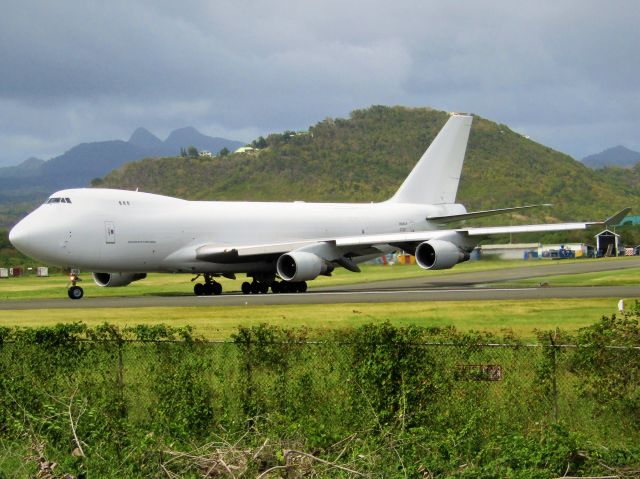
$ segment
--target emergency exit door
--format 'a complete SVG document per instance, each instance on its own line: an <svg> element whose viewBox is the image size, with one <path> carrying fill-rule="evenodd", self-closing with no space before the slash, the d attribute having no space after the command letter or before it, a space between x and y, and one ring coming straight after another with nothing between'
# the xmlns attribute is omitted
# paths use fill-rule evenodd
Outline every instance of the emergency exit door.
<svg viewBox="0 0 640 479"><path fill-rule="evenodd" d="M116 240L115 223L110 221L106 221L105 224L105 240L106 244L115 244Z"/></svg>

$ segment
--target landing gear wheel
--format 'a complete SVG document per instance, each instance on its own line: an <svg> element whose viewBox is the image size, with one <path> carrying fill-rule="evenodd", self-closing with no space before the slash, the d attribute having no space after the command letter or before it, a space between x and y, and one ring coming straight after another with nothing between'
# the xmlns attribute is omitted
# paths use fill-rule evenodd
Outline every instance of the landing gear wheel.
<svg viewBox="0 0 640 479"><path fill-rule="evenodd" d="M250 286L251 288L251 293L254 294L258 294L260 291L260 287L259 283L254 281L255 282L252 282Z"/></svg>
<svg viewBox="0 0 640 479"><path fill-rule="evenodd" d="M281 292L281 283L277 281L274 281L271 285L271 287L272 293L277 294Z"/></svg>
<svg viewBox="0 0 640 479"><path fill-rule="evenodd" d="M303 293L307 291L308 286L306 282L304 281L303 281L297 284L297 291L301 293Z"/></svg>
<svg viewBox="0 0 640 479"><path fill-rule="evenodd" d="M206 296L214 295L212 294L218 295L222 293L222 285L217 282L213 280L214 274L204 273L203 274L199 274L194 278L190 281L194 281L201 276L204 277L204 284L198 283L194 285L194 294L197 296L208 295Z"/></svg>
<svg viewBox="0 0 640 479"><path fill-rule="evenodd" d="M241 286L242 293L246 295L251 293L251 284L248 282L243 282Z"/></svg>
<svg viewBox="0 0 640 479"><path fill-rule="evenodd" d="M270 286L266 283L260 282L259 284L258 282L259 291L261 294L265 294L268 293L269 287Z"/></svg>
<svg viewBox="0 0 640 479"><path fill-rule="evenodd" d="M75 300L80 299L82 298L84 293L82 288L78 286L73 286L68 289L68 295L70 299L74 299Z"/></svg>

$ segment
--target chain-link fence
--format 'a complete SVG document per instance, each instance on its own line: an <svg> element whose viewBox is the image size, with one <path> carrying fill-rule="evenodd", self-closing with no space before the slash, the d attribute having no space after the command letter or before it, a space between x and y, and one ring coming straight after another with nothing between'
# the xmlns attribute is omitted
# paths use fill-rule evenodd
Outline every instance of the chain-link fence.
<svg viewBox="0 0 640 479"><path fill-rule="evenodd" d="M259 420L275 421L298 430L324 431L333 438L354 431L391 425L402 428L428 427L443 430L471 425L477 428L523 431L536 424L562 422L592 437L624 442L638 438L640 419L638 411L640 348L611 348L594 350L568 345L432 344L374 344L327 342L236 343L111 341L72 341L57 346L6 342L0 348L0 435L20 434L26 428L55 429L56 417L66 422L66 414L83 414L77 425L85 437L119 430L124 422L137 425L139 429L183 437L203 437L214 428L241 429ZM601 357L605 369L597 372L584 357Z"/></svg>

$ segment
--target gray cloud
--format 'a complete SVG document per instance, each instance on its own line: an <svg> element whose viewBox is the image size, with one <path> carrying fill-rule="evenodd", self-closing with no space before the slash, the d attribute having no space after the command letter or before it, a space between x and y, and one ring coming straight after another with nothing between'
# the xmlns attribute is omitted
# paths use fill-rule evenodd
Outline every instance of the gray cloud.
<svg viewBox="0 0 640 479"><path fill-rule="evenodd" d="M344 116L351 110L375 104L397 104L473 112L510 125L541 142L578 157L621 143L640 151L637 131L640 123L639 50L640 2L625 0L604 4L594 1L535 2L531 4L494 0L479 2L399 1L309 2L228 0L220 1L97 0L46 2L7 0L0 16L0 146L0 163L15 163L33 155L49 158L82 141L127 137L140 124L161 136L178 127L192 124L207 133L247 140L276 130L304 128L328 116Z"/></svg>

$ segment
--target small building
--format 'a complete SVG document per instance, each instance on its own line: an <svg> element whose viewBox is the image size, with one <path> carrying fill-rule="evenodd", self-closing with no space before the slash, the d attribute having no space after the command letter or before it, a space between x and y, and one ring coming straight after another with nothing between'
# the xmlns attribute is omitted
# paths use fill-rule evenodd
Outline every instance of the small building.
<svg viewBox="0 0 640 479"><path fill-rule="evenodd" d="M203 150L204 151L200 151L199 154L200 157L209 157L209 158L213 157L213 155L211 151Z"/></svg>
<svg viewBox="0 0 640 479"><path fill-rule="evenodd" d="M620 235L608 229L606 229L595 235L596 241L596 256L600 257L607 256L616 256L625 254L625 249L622 243Z"/></svg>
<svg viewBox="0 0 640 479"><path fill-rule="evenodd" d="M20 267L13 267L9 268L9 275L12 277L19 277L23 276L23 269Z"/></svg>
<svg viewBox="0 0 640 479"><path fill-rule="evenodd" d="M539 257L544 258L580 258L587 257L587 258L595 256L593 246L582 243L565 243L561 244L548 244L540 245L538 252Z"/></svg>

